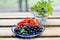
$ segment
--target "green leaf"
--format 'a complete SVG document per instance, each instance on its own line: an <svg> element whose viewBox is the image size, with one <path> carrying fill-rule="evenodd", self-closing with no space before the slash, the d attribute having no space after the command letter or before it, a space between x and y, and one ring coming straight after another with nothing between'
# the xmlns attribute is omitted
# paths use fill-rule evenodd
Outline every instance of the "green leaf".
<svg viewBox="0 0 60 40"><path fill-rule="evenodd" d="M20 33L22 33L26 32L24 28L22 28Z"/></svg>
<svg viewBox="0 0 60 40"><path fill-rule="evenodd" d="M53 9L51 5L52 3L52 1L51 0L45 1L46 0L43 0L39 1L35 4L34 4L32 9L34 10L32 11L37 10L38 14L42 16L43 17L45 17L45 15L44 11L46 10L48 14L52 15L52 13Z"/></svg>

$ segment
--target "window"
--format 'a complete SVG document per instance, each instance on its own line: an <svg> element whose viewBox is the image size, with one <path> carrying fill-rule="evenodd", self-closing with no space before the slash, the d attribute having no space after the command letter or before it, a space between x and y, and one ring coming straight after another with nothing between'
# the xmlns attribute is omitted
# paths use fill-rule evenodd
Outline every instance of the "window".
<svg viewBox="0 0 60 40"><path fill-rule="evenodd" d="M27 4L27 0L0 0L0 12L18 12L22 10L23 11L27 10L28 12L27 8L28 9L27 5L25 4Z"/></svg>
<svg viewBox="0 0 60 40"><path fill-rule="evenodd" d="M60 12L60 0L54 0L53 7L55 12Z"/></svg>
<svg viewBox="0 0 60 40"><path fill-rule="evenodd" d="M29 11L29 10L35 2L39 1L41 0L0 0L0 12L17 12L21 11L22 8L22 11L27 11L25 12ZM54 11L60 11L60 1L59 3L60 0L54 0L54 3L52 5L54 9ZM27 4L27 5L26 6L26 4Z"/></svg>
<svg viewBox="0 0 60 40"><path fill-rule="evenodd" d="M12 11L18 11L19 9L18 0L0 0L0 12Z"/></svg>

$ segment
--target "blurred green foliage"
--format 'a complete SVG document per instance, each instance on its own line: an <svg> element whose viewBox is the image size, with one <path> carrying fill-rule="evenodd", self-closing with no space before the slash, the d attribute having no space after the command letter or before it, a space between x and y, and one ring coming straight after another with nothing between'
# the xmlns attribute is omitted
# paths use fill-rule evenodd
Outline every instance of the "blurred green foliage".
<svg viewBox="0 0 60 40"><path fill-rule="evenodd" d="M52 13L53 9L51 5L53 1L49 0L48 1L44 0L42 0L37 2L33 5L32 10L33 11L39 12L38 13L38 15L42 15L40 16L45 17L45 13L47 13L51 15L52 15Z"/></svg>

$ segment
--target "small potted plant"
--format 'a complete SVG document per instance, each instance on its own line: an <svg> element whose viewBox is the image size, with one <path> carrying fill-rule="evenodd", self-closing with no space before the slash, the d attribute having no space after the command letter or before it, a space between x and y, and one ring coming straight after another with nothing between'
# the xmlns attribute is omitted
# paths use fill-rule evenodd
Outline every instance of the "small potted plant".
<svg viewBox="0 0 60 40"><path fill-rule="evenodd" d="M33 13L35 18L38 19L43 25L45 23L47 18L48 18L48 15L52 15L53 8L52 7L52 2L54 1L50 0L45 1L47 0L41 0L37 2L36 2L31 9Z"/></svg>

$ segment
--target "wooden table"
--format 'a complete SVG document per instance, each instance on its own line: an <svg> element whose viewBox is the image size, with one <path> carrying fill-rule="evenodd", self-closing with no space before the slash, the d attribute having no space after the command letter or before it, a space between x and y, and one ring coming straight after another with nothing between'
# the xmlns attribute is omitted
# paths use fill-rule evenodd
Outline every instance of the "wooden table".
<svg viewBox="0 0 60 40"><path fill-rule="evenodd" d="M11 28L12 26L22 20L26 17L30 17L34 18L33 15L29 12L19 12L21 13L15 12L10 12L8 13L0 13L1 14L0 17L0 40L60 40L60 12L53 12L53 14L54 15L50 16L49 17L45 24L44 23L45 30L42 34L42 35L36 38L32 38L28 39L18 38L12 33Z"/></svg>

